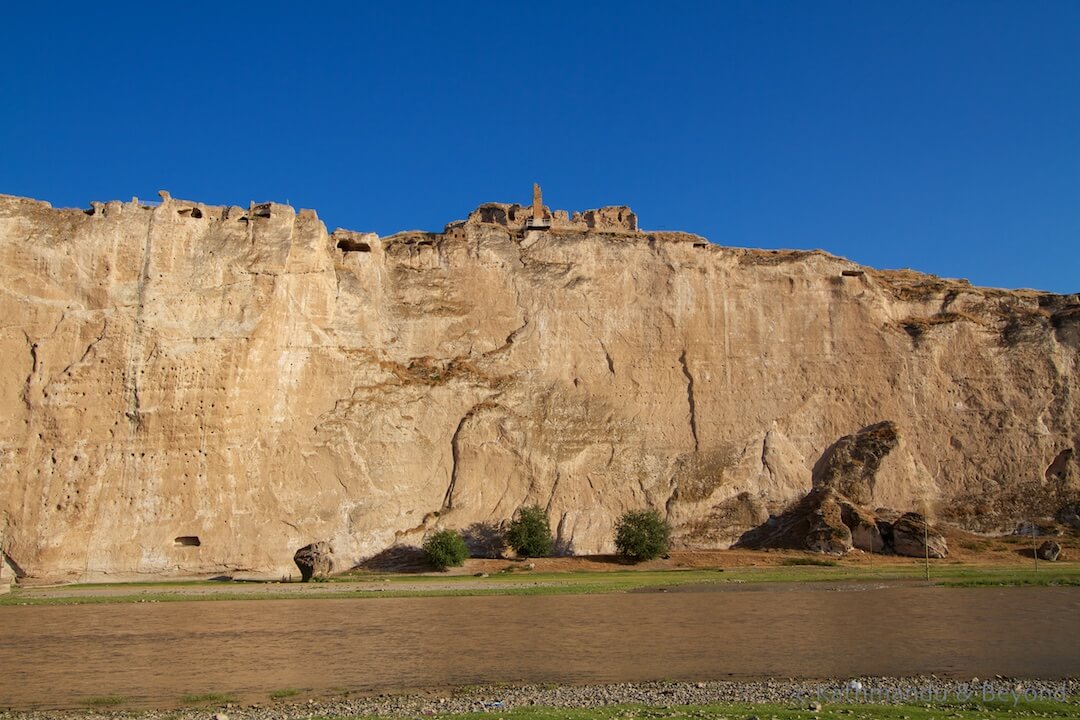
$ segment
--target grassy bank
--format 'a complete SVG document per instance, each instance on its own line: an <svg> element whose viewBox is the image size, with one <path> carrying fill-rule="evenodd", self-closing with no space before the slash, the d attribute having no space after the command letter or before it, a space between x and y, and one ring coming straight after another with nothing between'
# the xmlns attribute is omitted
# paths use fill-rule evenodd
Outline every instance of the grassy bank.
<svg viewBox="0 0 1080 720"><path fill-rule="evenodd" d="M592 571L534 571L494 572L481 577L471 575L350 573L322 583L224 582L220 581L90 584L19 588L0 598L0 605L159 602L206 600L302 599L350 599L389 597L442 597L496 595L552 595L674 590L687 585L737 586L758 583L887 582L923 582L924 568L916 563L877 566L837 564L827 565L794 562L755 567ZM931 583L953 587L1020 586L1080 586L1080 564L1068 563L1048 565L1036 572L1031 565L940 563L931 566Z"/></svg>

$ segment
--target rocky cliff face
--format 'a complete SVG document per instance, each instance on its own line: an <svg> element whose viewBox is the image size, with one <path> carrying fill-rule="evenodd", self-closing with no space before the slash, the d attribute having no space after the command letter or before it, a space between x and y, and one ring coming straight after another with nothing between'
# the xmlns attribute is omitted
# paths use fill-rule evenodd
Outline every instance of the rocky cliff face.
<svg viewBox="0 0 1080 720"><path fill-rule="evenodd" d="M160 205L111 202L83 212L7 196L0 198L0 541L10 571L33 576L84 578L210 573L296 574L293 553L310 542L329 542L337 570L442 526L466 529L477 536L528 501L547 507L563 552L609 551L614 520L625 509L654 506L667 513L686 547L724 547L810 491L815 464L838 438L889 420L897 438L876 462L872 481L857 477L858 500L870 507L935 508L939 519L982 530L1009 528L1018 519L1049 514L1078 495L1080 427L1076 402L1080 316L1078 296L986 289L915 273L875 271L820 252L767 252L720 247L688 234L642 232L626 207L575 215L548 213L550 228L528 229L519 206L488 205L440 233L407 232L387 237L325 229L314 213L276 204L223 208L164 198Z"/></svg>

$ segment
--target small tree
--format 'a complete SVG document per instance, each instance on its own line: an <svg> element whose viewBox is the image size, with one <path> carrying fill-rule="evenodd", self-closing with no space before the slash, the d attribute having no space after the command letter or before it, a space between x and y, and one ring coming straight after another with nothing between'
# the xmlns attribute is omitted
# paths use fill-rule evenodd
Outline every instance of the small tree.
<svg viewBox="0 0 1080 720"><path fill-rule="evenodd" d="M656 558L668 552L672 530L669 523L654 509L637 511L628 511L621 516L616 525L615 543L618 553L625 559L636 562Z"/></svg>
<svg viewBox="0 0 1080 720"><path fill-rule="evenodd" d="M460 534L456 530L445 529L434 533L426 538L422 547L427 561L436 570L443 571L454 566L461 566L469 555L469 550Z"/></svg>
<svg viewBox="0 0 1080 720"><path fill-rule="evenodd" d="M506 537L508 543L520 557L541 557L551 554L553 547L553 541L546 512L537 505L520 507L509 525Z"/></svg>

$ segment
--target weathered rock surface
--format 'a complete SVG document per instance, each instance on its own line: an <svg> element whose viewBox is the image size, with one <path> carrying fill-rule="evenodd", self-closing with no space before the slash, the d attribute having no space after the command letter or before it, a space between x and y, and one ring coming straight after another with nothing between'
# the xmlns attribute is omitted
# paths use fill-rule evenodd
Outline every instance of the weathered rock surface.
<svg viewBox="0 0 1080 720"><path fill-rule="evenodd" d="M305 546L297 550L293 557L294 562L300 571L302 581L307 582L314 578L325 578L333 573L332 549L329 543L320 541Z"/></svg>
<svg viewBox="0 0 1080 720"><path fill-rule="evenodd" d="M831 488L849 498L852 502L865 504L872 500L879 468L887 455L900 444L896 424L890 421L883 421L861 429L858 433L843 437L828 449L814 468L813 483L814 488Z"/></svg>
<svg viewBox="0 0 1080 720"><path fill-rule="evenodd" d="M851 533L853 547L869 552L879 553L885 550L887 538L891 538L891 526L863 508L858 507L853 503L847 503L841 506L841 520ZM883 527L887 532L882 533Z"/></svg>
<svg viewBox="0 0 1080 720"><path fill-rule="evenodd" d="M1072 502L1061 507L1058 511L1055 517L1062 524L1075 529L1080 529L1080 502Z"/></svg>
<svg viewBox="0 0 1080 720"><path fill-rule="evenodd" d="M611 551L613 521L626 509L654 506L665 511L684 547L723 547L808 493L814 462L838 439L887 417L901 438L866 483L858 470L876 459L833 454L860 506L910 508L931 502L942 519L978 530L1009 529L1025 517L1048 517L1079 496L1077 388L1080 305L1076 296L987 289L907 271L876 271L821 252L756 251L715 246L692 234L640 231L629 208L610 208L577 215L547 211L550 228L530 231L519 205L486 205L442 233L408 232L389 236L325 229L314 213L276 204L217 208L164 197L160 205L108 202L82 212L4 195L0 210L0 548L31 577L85 578L232 573L291 574L294 550L316 537L332 543L335 568L348 567L397 543L417 543L429 529L500 523L524 502L547 507L560 547L569 552Z"/></svg>
<svg viewBox="0 0 1080 720"><path fill-rule="evenodd" d="M751 549L776 548L801 549L842 556L854 548L869 552L880 553L891 549L891 525L830 488L815 488L781 515L771 517L761 525L744 533L737 544Z"/></svg>
<svg viewBox="0 0 1080 720"><path fill-rule="evenodd" d="M892 548L897 554L912 557L927 557L938 559L947 557L948 549L946 541L942 534L929 524L923 515L915 512L907 512L891 525L892 541Z"/></svg>
<svg viewBox="0 0 1080 720"><path fill-rule="evenodd" d="M853 548L853 539L851 531L842 521L842 511L839 498L830 492L826 495L815 495L820 501L817 506L809 515L805 543L807 550L836 555L843 555Z"/></svg>
<svg viewBox="0 0 1080 720"><path fill-rule="evenodd" d="M0 595L9 592L11 584L14 580L13 574L2 556L0 556Z"/></svg>
<svg viewBox="0 0 1080 720"><path fill-rule="evenodd" d="M1057 536L1061 534L1061 527L1053 520L1045 520L1031 521L1026 520L1019 523L1013 531L1013 535L1029 537L1046 536Z"/></svg>
<svg viewBox="0 0 1080 720"><path fill-rule="evenodd" d="M865 427L857 433L843 437L829 447L815 465L813 475L813 487L803 499L742 536L738 544L743 547L803 549L840 556L855 548L876 553L891 549L892 532L891 523L900 515L883 508L878 513L890 515L887 520L853 502L844 492L850 493L865 500L872 499L882 461L899 445L900 439L895 423L884 421Z"/></svg>
<svg viewBox="0 0 1080 720"><path fill-rule="evenodd" d="M1058 542L1052 541L1044 541L1037 549L1038 558L1050 562L1054 562L1058 560L1061 554L1061 548Z"/></svg>

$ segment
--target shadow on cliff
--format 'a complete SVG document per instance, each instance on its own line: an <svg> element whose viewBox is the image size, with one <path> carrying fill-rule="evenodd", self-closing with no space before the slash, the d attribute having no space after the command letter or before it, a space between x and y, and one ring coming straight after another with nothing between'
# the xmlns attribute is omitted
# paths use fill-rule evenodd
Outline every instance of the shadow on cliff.
<svg viewBox="0 0 1080 720"><path fill-rule="evenodd" d="M9 555L5 551L0 551L0 563L6 564L9 569L17 580L24 578L26 574L22 567Z"/></svg>
<svg viewBox="0 0 1080 720"><path fill-rule="evenodd" d="M427 562L422 548L409 545L394 545L382 551L374 556L355 565L353 569L377 572L412 573L432 572L432 568Z"/></svg>
<svg viewBox="0 0 1080 720"><path fill-rule="evenodd" d="M485 522L476 522L464 529L461 534L470 552L470 557L479 558L497 559L504 557L506 549L505 529L501 523Z"/></svg>

